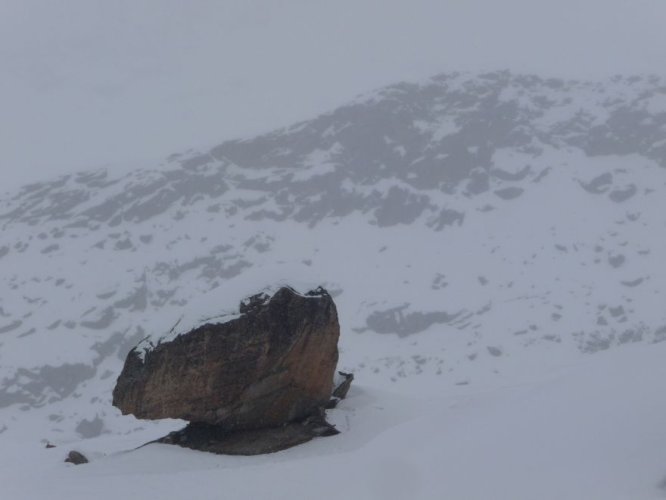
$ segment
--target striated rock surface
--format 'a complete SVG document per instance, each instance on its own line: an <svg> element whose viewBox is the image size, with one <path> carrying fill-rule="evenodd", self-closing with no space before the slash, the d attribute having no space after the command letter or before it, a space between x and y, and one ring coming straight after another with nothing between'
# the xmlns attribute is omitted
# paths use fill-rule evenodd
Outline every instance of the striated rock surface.
<svg viewBox="0 0 666 500"><path fill-rule="evenodd" d="M223 323L206 323L143 352L136 348L129 353L113 393L113 404L126 414L146 419L176 418L218 427L223 432L270 428L305 419L315 414L329 402L333 388L333 379L338 357L339 324L335 303L322 287L303 295L288 287L282 287L272 294L258 294L241 303L238 315Z"/></svg>

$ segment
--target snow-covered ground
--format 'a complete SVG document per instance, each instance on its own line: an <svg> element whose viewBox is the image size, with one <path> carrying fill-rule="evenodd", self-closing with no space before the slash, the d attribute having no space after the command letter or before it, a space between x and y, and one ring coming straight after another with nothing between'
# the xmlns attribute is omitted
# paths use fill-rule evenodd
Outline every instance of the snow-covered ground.
<svg viewBox="0 0 666 500"><path fill-rule="evenodd" d="M666 498L666 434L663 424L666 405L662 387L666 372L666 343L655 345L641 345L583 358L534 377L525 372L524 380L475 386L449 387L433 377L417 381L418 387L397 389L390 384L357 384L339 408L330 412L330 418L343 433L317 440L295 448L263 457L223 457L157 444L134 450L142 439L120 435L107 435L84 441L66 441L51 449L44 448L35 429L24 429L24 434L4 441L0 459L3 499L35 498L162 499L264 498L377 499L464 499L551 500L574 499L632 500ZM77 467L61 462L70 448L81 450L93 461Z"/></svg>
<svg viewBox="0 0 666 500"><path fill-rule="evenodd" d="M0 473L3 498L293 498L479 498L636 499L665 497L666 460L661 429L665 406L659 398L666 334L663 294L666 287L666 118L664 81L655 77L626 77L584 82L499 72L479 74L444 74L420 83L403 83L384 88L311 120L255 138L226 142L206 151L189 151L122 176L99 169L37 183L0 197ZM273 455L253 458L218 457L157 445L126 452L183 424L179 422L144 422L123 416L109 402L126 353L144 337L166 335L183 316L199 320L199 306L221 315L250 293L284 282L322 284L337 303L342 330L340 368L357 375L350 397L330 417L343 433ZM62 462L70 448L85 452L93 462L76 468ZM58 446L45 450L43 439Z"/></svg>

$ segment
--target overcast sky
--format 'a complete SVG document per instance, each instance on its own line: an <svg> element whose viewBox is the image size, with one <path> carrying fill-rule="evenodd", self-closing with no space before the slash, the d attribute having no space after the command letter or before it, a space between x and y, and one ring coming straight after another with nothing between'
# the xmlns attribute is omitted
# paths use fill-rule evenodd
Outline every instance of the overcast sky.
<svg viewBox="0 0 666 500"><path fill-rule="evenodd" d="M616 73L666 73L666 0L186 0L0 0L0 179L4 189L64 172L108 165L121 169L150 165L173 152L210 146L228 138L250 135L311 116L339 104L361 92L404 79L423 78L446 70L509 69L566 77L600 77Z"/></svg>

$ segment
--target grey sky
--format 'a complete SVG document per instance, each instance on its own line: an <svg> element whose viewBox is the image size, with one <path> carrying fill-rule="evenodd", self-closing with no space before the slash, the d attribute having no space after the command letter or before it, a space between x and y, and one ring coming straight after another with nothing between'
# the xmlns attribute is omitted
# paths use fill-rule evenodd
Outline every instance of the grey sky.
<svg viewBox="0 0 666 500"><path fill-rule="evenodd" d="M399 80L425 77L442 71L509 68L549 75L591 77L634 72L666 73L666 3L662 0L503 0L335 0L216 0L60 0L1 0L0 5L0 178L4 189L59 173L105 165L123 168L150 165L170 153L193 147L205 147L235 136L253 134L312 115L336 105L358 93Z"/></svg>

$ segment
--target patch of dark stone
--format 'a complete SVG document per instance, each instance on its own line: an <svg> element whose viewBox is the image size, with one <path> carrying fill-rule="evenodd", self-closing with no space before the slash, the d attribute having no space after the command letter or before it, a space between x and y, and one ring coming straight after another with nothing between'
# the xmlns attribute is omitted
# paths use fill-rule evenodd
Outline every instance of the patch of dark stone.
<svg viewBox="0 0 666 500"><path fill-rule="evenodd" d="M187 426L151 443L173 444L201 451L232 455L256 455L276 452L307 442L314 438L339 434L326 420L326 408L332 408L347 395L354 375L341 372L334 378L338 355L337 344L340 330L335 304L327 291L320 287L303 295L288 287L282 287L272 295L260 293L239 302L239 316L225 323L207 323L166 342L161 343L141 357L135 349L130 351L113 393L113 402L123 413L149 419L178 418L189 421ZM91 422L87 422L84 430L91 430Z"/></svg>
<svg viewBox="0 0 666 500"><path fill-rule="evenodd" d="M277 427L247 430L229 430L219 426L202 423L191 423L182 429L170 433L166 436L148 443L144 446L155 443L175 445L195 450L226 455L251 456L278 452L307 442L315 438L333 436L340 433L333 425L327 422L324 408L318 408L312 415L300 421L290 422ZM340 401L346 397L354 379L354 375L350 373L338 372L342 379L335 388L326 409L335 408Z"/></svg>
<svg viewBox="0 0 666 500"><path fill-rule="evenodd" d="M348 392L354 379L354 375L350 373L341 372L337 372L343 379L339 385L337 385L332 394L333 396L339 399L345 399Z"/></svg>
<svg viewBox="0 0 666 500"><path fill-rule="evenodd" d="M181 430L173 432L162 438L158 439L153 443L172 444L191 449L219 454L249 456L278 452L307 442L316 437L322 437L335 435L339 433L335 427L327 422L323 414L310 417L301 422L292 422L279 427L238 431L227 431L222 427L205 424L191 423Z"/></svg>
<svg viewBox="0 0 666 500"><path fill-rule="evenodd" d="M87 458L81 453L77 451L73 450L71 451L70 451L66 459L65 458L65 462L70 463L77 465L84 464L89 462Z"/></svg>

